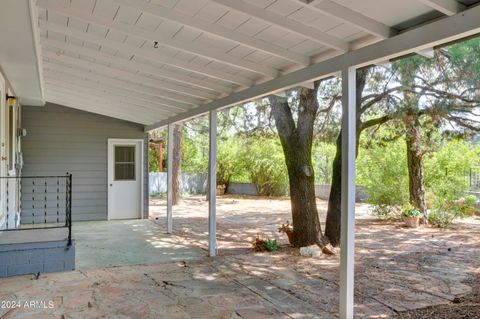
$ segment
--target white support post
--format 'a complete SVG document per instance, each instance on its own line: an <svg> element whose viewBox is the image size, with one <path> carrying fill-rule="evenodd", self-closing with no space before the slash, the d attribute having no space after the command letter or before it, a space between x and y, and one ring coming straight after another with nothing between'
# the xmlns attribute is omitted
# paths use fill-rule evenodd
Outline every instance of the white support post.
<svg viewBox="0 0 480 319"><path fill-rule="evenodd" d="M342 171L341 194L341 236L340 271L340 318L345 319L350 319L354 317L354 268L355 210L356 147L356 67L350 67L342 71Z"/></svg>
<svg viewBox="0 0 480 319"><path fill-rule="evenodd" d="M217 111L209 111L209 163L208 186L209 208L209 256L212 257L216 256L217 243L216 236L216 171L217 149Z"/></svg>
<svg viewBox="0 0 480 319"><path fill-rule="evenodd" d="M168 125L167 130L168 130L167 153L168 158L167 159L167 233L171 234L173 230L173 211L172 207L173 201L173 142L173 137L174 123Z"/></svg>

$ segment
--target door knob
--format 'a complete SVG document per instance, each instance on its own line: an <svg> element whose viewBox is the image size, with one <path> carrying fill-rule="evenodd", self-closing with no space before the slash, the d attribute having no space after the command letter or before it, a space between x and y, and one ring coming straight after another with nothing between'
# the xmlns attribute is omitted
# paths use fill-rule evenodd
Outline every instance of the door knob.
<svg viewBox="0 0 480 319"><path fill-rule="evenodd" d="M111 188L113 185L114 184L110 184Z"/></svg>

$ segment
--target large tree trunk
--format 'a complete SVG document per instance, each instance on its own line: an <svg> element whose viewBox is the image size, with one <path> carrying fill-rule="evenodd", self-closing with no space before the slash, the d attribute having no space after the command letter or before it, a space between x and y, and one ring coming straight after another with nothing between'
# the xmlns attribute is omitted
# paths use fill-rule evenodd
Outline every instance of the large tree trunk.
<svg viewBox="0 0 480 319"><path fill-rule="evenodd" d="M314 172L311 160L311 154L313 134L313 126L318 108L317 93L319 83L315 82L315 89L302 89L299 96L298 117L297 124L293 119L292 112L287 99L274 96L269 97L277 129L281 142L284 153L289 179L293 229L294 233L292 246L301 247L316 244L322 245L322 240L319 239L322 235L315 197Z"/></svg>
<svg viewBox="0 0 480 319"><path fill-rule="evenodd" d="M400 83L407 88L403 93L403 106L406 112L404 119L405 127L405 134L407 150L408 173L409 181L409 195L410 203L424 214L424 222L427 222L425 198L425 184L423 168L423 144L419 118L418 114L419 110L419 95L410 89L415 85L415 78L419 65L416 59L410 59L399 63Z"/></svg>
<svg viewBox="0 0 480 319"><path fill-rule="evenodd" d="M408 165L409 187L409 191L410 203L421 211L425 215L426 211L425 198L425 184L423 166L423 151L421 146L422 142L420 128L420 124L417 116L407 116L405 121L406 129L405 138L406 136L407 156ZM424 220L426 223L426 218Z"/></svg>
<svg viewBox="0 0 480 319"><path fill-rule="evenodd" d="M325 235L331 245L335 247L340 245L341 216L341 193L342 165L342 132L341 130L336 142L336 153L332 165L332 179L327 211ZM361 120L361 101L362 95L366 82L368 71L367 69L357 70L356 85L356 107L357 111L356 126L356 155L358 155L358 150L360 135L363 128Z"/></svg>
<svg viewBox="0 0 480 319"><path fill-rule="evenodd" d="M176 124L174 128L174 132L173 137L174 141L173 150L173 170L172 174L173 176L172 201L173 205L177 205L181 197L181 191L182 187L181 174L182 151L183 137L183 124Z"/></svg>
<svg viewBox="0 0 480 319"><path fill-rule="evenodd" d="M289 178L290 193L294 234L294 241L293 246L300 247L311 245L317 243L319 234L321 234L321 228L317 210L315 196L314 173L311 161L311 149L304 143L297 143L304 138L296 134L292 134L290 138L282 144L286 160Z"/></svg>
<svg viewBox="0 0 480 319"><path fill-rule="evenodd" d="M341 209L341 185L342 171L341 164L342 149L341 145L342 135L341 131L336 142L336 152L332 166L332 177L330 193L329 197L325 230L325 236L329 241L332 246L339 246L340 240Z"/></svg>

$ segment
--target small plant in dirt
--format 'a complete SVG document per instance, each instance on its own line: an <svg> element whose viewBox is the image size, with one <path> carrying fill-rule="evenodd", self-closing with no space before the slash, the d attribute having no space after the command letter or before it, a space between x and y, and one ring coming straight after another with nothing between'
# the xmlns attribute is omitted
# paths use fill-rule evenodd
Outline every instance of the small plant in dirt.
<svg viewBox="0 0 480 319"><path fill-rule="evenodd" d="M280 250L280 246L276 240L268 239L263 239L263 238L259 236L258 235L253 243L253 246L255 250L255 251L260 252L266 251L271 252Z"/></svg>
<svg viewBox="0 0 480 319"><path fill-rule="evenodd" d="M276 240L268 239L264 242L264 246L266 250L270 252L274 251L278 251L280 248L280 246Z"/></svg>
<svg viewBox="0 0 480 319"><path fill-rule="evenodd" d="M281 225L282 226L278 228L278 231L281 233L285 233L287 236L289 240L289 243L292 244L294 239L294 235L293 226L289 224L289 221L286 221L286 223Z"/></svg>

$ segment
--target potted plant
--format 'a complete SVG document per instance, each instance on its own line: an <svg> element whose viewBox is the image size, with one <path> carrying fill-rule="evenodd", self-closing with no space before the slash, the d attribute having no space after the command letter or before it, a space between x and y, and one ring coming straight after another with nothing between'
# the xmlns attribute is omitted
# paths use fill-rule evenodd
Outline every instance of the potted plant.
<svg viewBox="0 0 480 319"><path fill-rule="evenodd" d="M420 211L416 208L410 206L403 210L402 217L404 222L406 226L412 228L416 228L419 226L419 222L422 215Z"/></svg>
<svg viewBox="0 0 480 319"><path fill-rule="evenodd" d="M289 221L286 221L286 224L282 224L282 226L278 228L278 231L281 233L285 233L287 236L290 244L293 244L294 240L294 235L293 226L289 224Z"/></svg>

